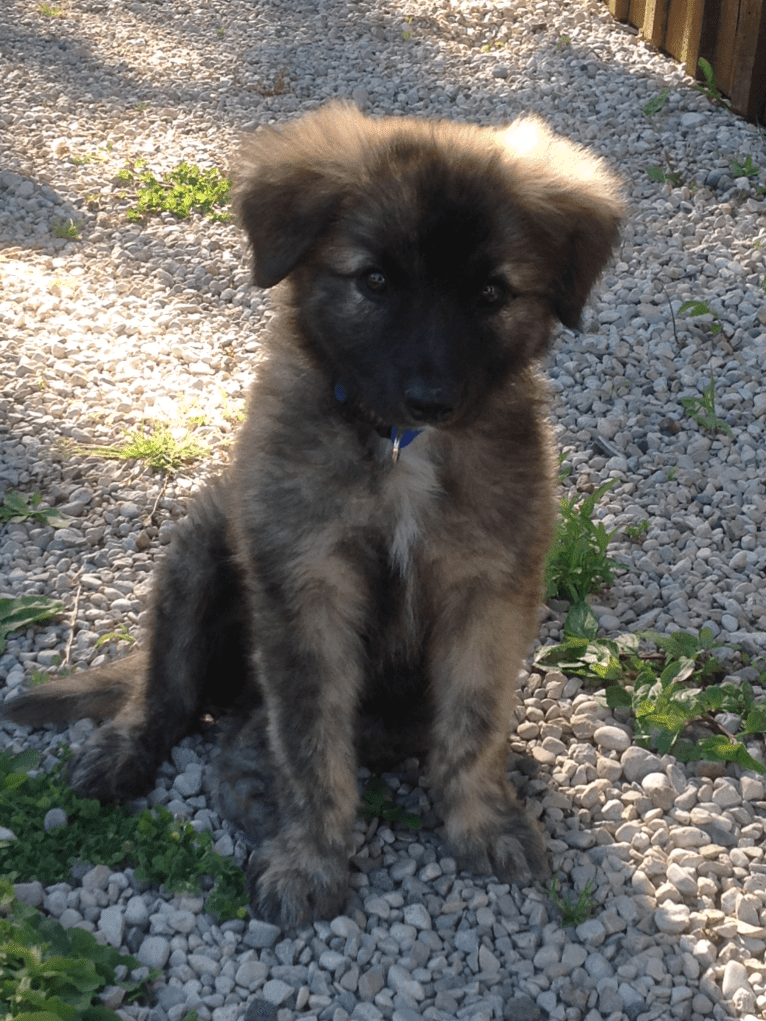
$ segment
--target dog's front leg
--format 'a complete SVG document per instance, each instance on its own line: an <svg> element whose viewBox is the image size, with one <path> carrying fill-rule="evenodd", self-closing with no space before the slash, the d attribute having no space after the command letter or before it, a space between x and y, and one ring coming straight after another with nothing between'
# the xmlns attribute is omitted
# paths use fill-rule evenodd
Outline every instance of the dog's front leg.
<svg viewBox="0 0 766 1021"><path fill-rule="evenodd" d="M514 595L488 593L480 578L473 583L465 580L459 589L446 590L430 646L430 669L436 709L430 768L438 805L445 822L448 841L463 866L478 873L492 872L504 881L525 883L546 876L549 871L544 837L537 823L525 813L507 779L508 737L516 680L534 630L536 601L526 593Z"/></svg>
<svg viewBox="0 0 766 1021"><path fill-rule="evenodd" d="M363 667L363 644L360 636L364 611L364 581L346 558L331 553L320 560L300 556L287 568L285 585L277 593L273 585L257 599L257 633L256 670L265 699L267 735L276 801L279 806L278 830L256 852L247 871L254 913L287 927L316 919L333 917L342 911L347 895L348 858L357 802L354 731ZM263 725L253 718L253 728Z"/></svg>

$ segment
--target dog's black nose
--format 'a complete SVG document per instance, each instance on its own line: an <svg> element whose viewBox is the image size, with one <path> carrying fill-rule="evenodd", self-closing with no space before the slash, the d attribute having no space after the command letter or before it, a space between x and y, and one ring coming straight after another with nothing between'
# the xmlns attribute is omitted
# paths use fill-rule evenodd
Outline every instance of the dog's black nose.
<svg viewBox="0 0 766 1021"><path fill-rule="evenodd" d="M406 408L410 415L415 421L425 423L437 423L448 419L454 413L454 407L450 404L437 401L424 401L411 399L407 399L406 404Z"/></svg>
<svg viewBox="0 0 766 1021"><path fill-rule="evenodd" d="M405 407L412 418L417 422L430 423L439 423L449 418L454 414L456 402L455 395L447 386L431 386L421 383L412 383L405 389Z"/></svg>

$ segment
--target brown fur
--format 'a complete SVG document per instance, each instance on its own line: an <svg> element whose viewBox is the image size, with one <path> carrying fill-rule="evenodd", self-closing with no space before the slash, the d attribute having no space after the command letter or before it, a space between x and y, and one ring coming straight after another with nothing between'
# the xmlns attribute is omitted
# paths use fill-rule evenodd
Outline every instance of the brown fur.
<svg viewBox="0 0 766 1021"><path fill-rule="evenodd" d="M131 796L149 789L156 766L209 700L237 706L221 755L218 789L221 809L258 842L248 874L254 912L287 925L337 913L345 901L350 834L357 808L355 766L367 750L359 722L361 705L384 727L428 735L430 774L450 844L465 864L523 883L547 871L544 836L519 806L506 778L507 733L517 674L535 632L543 563L553 528L555 467L537 361L547 348L555 318L572 327L616 240L622 211L617 182L600 161L528 118L503 131L413 120L369 120L352 108L335 104L281 128L261 130L246 145L238 175L237 206L254 251L254 281L265 288L282 283L282 311L270 333L230 472L196 499L158 576L148 654L50 685L5 705L10 718L27 722L89 714L108 719L73 761L72 780L78 790L102 798ZM391 428L423 430L394 459Z"/></svg>

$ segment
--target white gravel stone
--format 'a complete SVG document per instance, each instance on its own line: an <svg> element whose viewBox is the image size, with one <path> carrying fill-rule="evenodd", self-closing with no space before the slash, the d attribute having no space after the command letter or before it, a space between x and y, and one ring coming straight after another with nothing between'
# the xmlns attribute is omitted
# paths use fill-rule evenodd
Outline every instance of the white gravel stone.
<svg viewBox="0 0 766 1021"><path fill-rule="evenodd" d="M142 897L137 895L131 897L126 904L124 915L126 924L143 928L148 924L149 914L146 903Z"/></svg>
<svg viewBox="0 0 766 1021"><path fill-rule="evenodd" d="M604 748L609 748L616 751L623 751L630 746L630 736L623 730L619 727L613 727L599 727L593 735L593 740Z"/></svg>
<svg viewBox="0 0 766 1021"><path fill-rule="evenodd" d="M105 933L107 940L111 946L118 948L122 945L125 928L125 919L122 907L116 905L102 909L99 919L98 926L99 930Z"/></svg>
<svg viewBox="0 0 766 1021"><path fill-rule="evenodd" d="M665 933L676 934L684 932L688 928L690 920L690 912L687 905L667 903L656 909L654 913L654 921L660 931Z"/></svg>
<svg viewBox="0 0 766 1021"><path fill-rule="evenodd" d="M641 781L642 788L651 799L654 805L666 811L672 807L676 798L675 792L667 776L663 773L648 773Z"/></svg>
<svg viewBox="0 0 766 1021"><path fill-rule="evenodd" d="M166 938L159 936L147 936L142 942L136 955L141 964L145 965L152 968L163 968L167 961L170 955L170 944Z"/></svg>

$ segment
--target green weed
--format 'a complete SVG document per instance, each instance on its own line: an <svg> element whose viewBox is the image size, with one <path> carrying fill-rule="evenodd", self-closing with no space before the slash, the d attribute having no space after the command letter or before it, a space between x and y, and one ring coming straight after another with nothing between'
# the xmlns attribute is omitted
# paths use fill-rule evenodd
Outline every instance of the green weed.
<svg viewBox="0 0 766 1021"><path fill-rule="evenodd" d="M111 642L122 641L133 643L136 639L128 632L125 624L122 624L114 631L103 635L99 637L95 644L96 649Z"/></svg>
<svg viewBox="0 0 766 1021"><path fill-rule="evenodd" d="M735 177L757 177L759 173L759 168L753 164L751 156L748 154L743 162L736 158L731 161L730 166L732 172Z"/></svg>
<svg viewBox="0 0 766 1021"><path fill-rule="evenodd" d="M54 508L40 508L41 496L39 490L30 498L14 491L6 492L0 507L0 524L22 522L26 520L32 520L41 525L50 525L57 528L65 527L67 522Z"/></svg>
<svg viewBox="0 0 766 1021"><path fill-rule="evenodd" d="M554 877L544 890L562 915L561 921L562 927L576 927L592 916L597 906L596 902L592 895L593 887L593 880L588 880L583 889L576 898L568 893L562 893L558 877Z"/></svg>
<svg viewBox="0 0 766 1021"><path fill-rule="evenodd" d="M44 16L54 18L64 18L66 14L63 6L56 6L46 2L38 4L38 12Z"/></svg>
<svg viewBox="0 0 766 1021"><path fill-rule="evenodd" d="M7 635L16 630L27 627L31 624L44 620L61 612L63 608L62 604L40 596L0 597L0 655L5 651Z"/></svg>
<svg viewBox="0 0 766 1021"><path fill-rule="evenodd" d="M150 434L140 430L132 431L122 445L86 447L86 451L108 459L119 460L137 459L145 461L153 469L171 474L179 469L208 455L209 447L196 441L188 432L181 440L175 437L168 426L161 423L155 423Z"/></svg>
<svg viewBox="0 0 766 1021"><path fill-rule="evenodd" d="M664 107L670 94L670 88L663 88L658 95L646 103L642 109L645 116L651 117L660 113Z"/></svg>
<svg viewBox="0 0 766 1021"><path fill-rule="evenodd" d="M644 534L645 535L649 527L649 520L644 519L636 525L627 525L624 530L626 535L634 542L639 542Z"/></svg>
<svg viewBox="0 0 766 1021"><path fill-rule="evenodd" d="M362 806L364 818L368 819L379 818L387 822L400 823L409 829L415 830L420 829L422 822L420 816L414 813L408 813L394 803L390 796L390 789L384 780L378 777L372 777L368 783L363 793L363 802Z"/></svg>
<svg viewBox="0 0 766 1021"><path fill-rule="evenodd" d="M679 309L679 314L690 312L692 316L696 317L706 315L712 316L713 321L710 325L711 334L717 335L721 333L723 328L720 318L712 311L706 302L690 300L681 305Z"/></svg>
<svg viewBox="0 0 766 1021"><path fill-rule="evenodd" d="M587 496L577 494L562 499L553 547L547 556L545 569L546 599L553 598L565 599L575 604L583 602L588 595L613 582L614 571L625 566L606 555L607 547L618 529L607 531L602 521L593 521L593 515L597 501L609 491L617 480L612 479Z"/></svg>
<svg viewBox="0 0 766 1021"><path fill-rule="evenodd" d="M681 403L688 415L702 427L711 431L721 431L733 438L733 433L729 426L716 416L715 409L714 379L712 377L709 383L703 390L703 395L685 398L681 398Z"/></svg>
<svg viewBox="0 0 766 1021"><path fill-rule="evenodd" d="M70 240L81 240L81 225L72 219L66 220L60 219L54 226L54 235L58 238L62 238Z"/></svg>
<svg viewBox="0 0 766 1021"><path fill-rule="evenodd" d="M176 820L166 808L148 809L134 817L124 805L100 805L98 801L81 797L64 782L62 774L68 752L52 770L30 775L40 767L40 757L34 750L28 750L15 757L8 751L0 752L0 818L18 839L0 841L0 874L16 874L16 881L40 880L44 885L69 880L71 865L81 860L120 869L132 864L138 881L164 887L169 892L200 894L202 876L212 876L217 885L206 901L206 909L222 919L245 916L247 903L244 874L233 862L215 853L210 831L197 832L189 822ZM43 823L45 815L51 807L63 808L69 824L45 832Z"/></svg>
<svg viewBox="0 0 766 1021"><path fill-rule="evenodd" d="M705 85L698 85L694 86L695 90L700 92L705 95L712 102L718 103L726 106L730 106L730 101L723 96L717 86L713 69L710 63L704 58L698 58L698 67L702 72L705 79Z"/></svg>
<svg viewBox="0 0 766 1021"><path fill-rule="evenodd" d="M752 687L748 682L718 684L722 670L712 651L728 646L715 640L709 628L703 628L697 636L680 631L668 636L653 631L622 635L613 640L597 639L597 621L587 606L571 610L564 626L564 641L558 645L542 647L535 656L535 661L604 685L607 705L613 709L628 709L632 715L635 740L645 748L654 747L659 755L670 753L681 761L735 762L744 768L765 774L766 768L749 754L742 740L725 730L714 718L720 713L734 713L742 719L741 735L763 734L766 729L766 704L755 700ZM710 736L692 740L682 735L691 724L705 726L715 732ZM638 654L641 639L653 642L660 651L649 656Z"/></svg>
<svg viewBox="0 0 766 1021"><path fill-rule="evenodd" d="M113 148L113 143L108 142L95 152L71 156L71 162L77 165L83 165L95 163L102 163L106 161Z"/></svg>
<svg viewBox="0 0 766 1021"><path fill-rule="evenodd" d="M183 162L159 179L148 171L140 170L137 177L127 168L118 173L119 179L134 182L137 194L137 204L135 209L129 211L127 215L130 220L139 220L151 213L169 212L179 218L187 218L193 210L218 220L229 219L229 213L214 211L214 207L222 207L228 203L231 181L215 167L203 171L199 167ZM141 169L137 161L136 168Z"/></svg>
<svg viewBox="0 0 766 1021"><path fill-rule="evenodd" d="M60 923L15 898L12 883L8 878L0 878L0 1003L7 1021L118 1021L119 1015L101 1004L98 994L108 986L119 986L123 991L125 1004L144 997L149 992L149 984L161 975L156 969L150 969L145 978L136 981L122 976L140 967L140 961L109 946L100 944L92 933L79 928L64 929Z"/></svg>
<svg viewBox="0 0 766 1021"><path fill-rule="evenodd" d="M654 166L645 167L647 174L652 181L656 183L664 183L668 185L669 189L673 186L679 186L682 182L681 174L670 169L666 171L662 167Z"/></svg>

